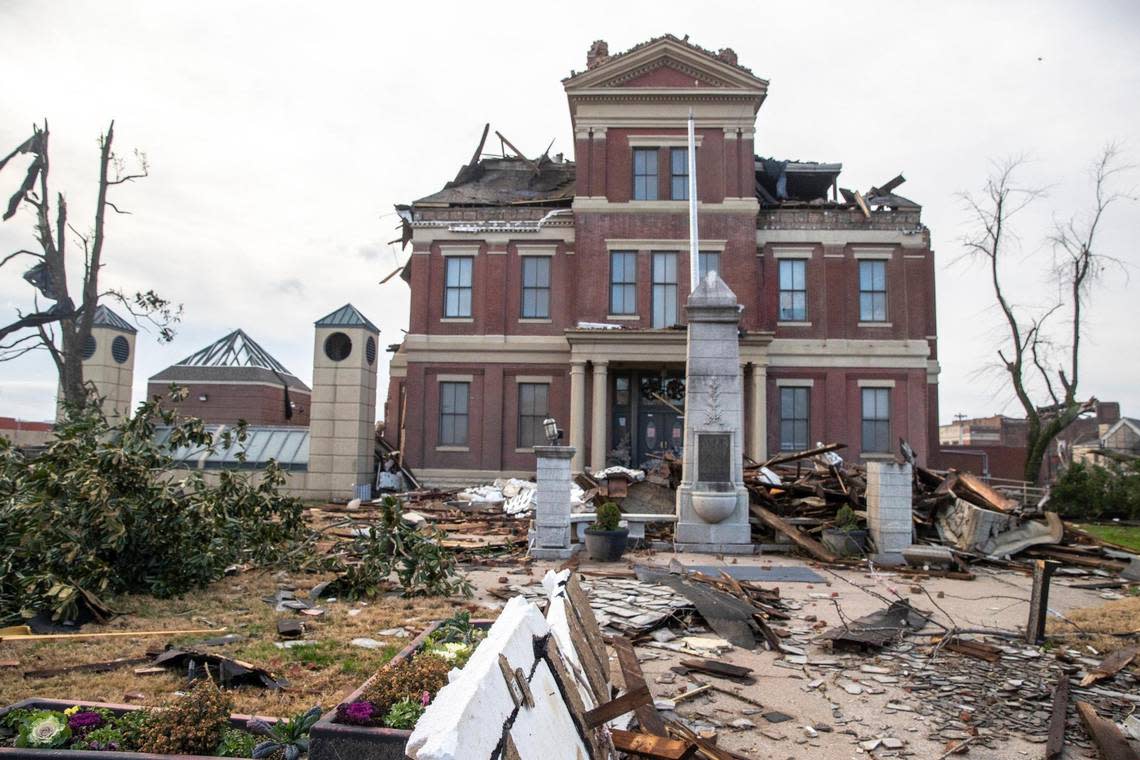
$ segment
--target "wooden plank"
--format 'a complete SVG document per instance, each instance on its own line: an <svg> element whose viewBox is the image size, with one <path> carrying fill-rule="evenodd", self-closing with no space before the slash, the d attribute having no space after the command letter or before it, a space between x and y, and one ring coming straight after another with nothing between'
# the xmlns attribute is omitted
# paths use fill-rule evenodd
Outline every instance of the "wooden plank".
<svg viewBox="0 0 1140 760"><path fill-rule="evenodd" d="M218 628L216 629L157 630L143 631L129 631L90 633L44 634L0 636L0 641L4 642L15 641L44 641L82 639L122 638L157 636L177 636L203 634L218 634L227 632L227 628Z"/></svg>
<svg viewBox="0 0 1140 760"><path fill-rule="evenodd" d="M599 660L590 642L586 627L572 604L566 603L566 617L571 640L581 662L593 697L593 704L600 704L608 700L611 696L609 686L609 665L608 660Z"/></svg>
<svg viewBox="0 0 1140 760"><path fill-rule="evenodd" d="M623 637L612 637L611 643L617 655L627 690L633 690L646 685L640 664L629 640ZM661 737L667 737L665 725L660 715L651 703L638 707L634 711L642 730Z"/></svg>
<svg viewBox="0 0 1140 760"><path fill-rule="evenodd" d="M688 669L712 675L736 679L742 679L750 677L752 669L747 667L739 666L715 660L700 658L680 659L680 665Z"/></svg>
<svg viewBox="0 0 1140 760"><path fill-rule="evenodd" d="M1069 690L1069 677L1062 675L1054 690L1048 736L1045 751L1045 760L1059 760L1063 752Z"/></svg>
<svg viewBox="0 0 1140 760"><path fill-rule="evenodd" d="M1104 658L1101 663L1088 673L1080 682L1080 686L1087 687L1099 681L1113 676L1133 661L1140 652L1140 647L1133 646L1113 652Z"/></svg>
<svg viewBox="0 0 1140 760"><path fill-rule="evenodd" d="M960 640L949 640L941 645L946 650L994 663L998 662L1001 658L1001 651L995 647L980 642Z"/></svg>
<svg viewBox="0 0 1140 760"><path fill-rule="evenodd" d="M614 745L617 750L653 760L686 760L692 756L696 750L695 746L686 741L671 739L644 733L614 729L611 733Z"/></svg>
<svg viewBox="0 0 1140 760"><path fill-rule="evenodd" d="M786 536L815 559L828 563L834 563L838 561L838 557L821 544L805 534L773 513L761 506L753 504L750 507L751 514L757 517L762 523Z"/></svg>
<svg viewBox="0 0 1140 760"><path fill-rule="evenodd" d="M616 698L584 713L584 722L587 727L593 728L608 722L617 717L632 711L636 708L653 702L647 685L644 684L636 689L631 690Z"/></svg>
<svg viewBox="0 0 1140 760"><path fill-rule="evenodd" d="M1140 756L1131 746L1116 724L1099 716L1091 705L1077 700L1076 705L1077 711L1089 735L1099 749L1105 760L1140 760Z"/></svg>
<svg viewBox="0 0 1140 760"><path fill-rule="evenodd" d="M605 643L602 637L601 630L588 599L580 584L577 574L572 572L565 587L567 598L574 612L581 621L589 643L598 661L604 664L608 662L608 656Z"/></svg>
<svg viewBox="0 0 1140 760"><path fill-rule="evenodd" d="M1004 496L972 474L967 472L958 472L955 488L961 488L969 494L982 501L983 505L995 510L1008 513L1019 506L1017 502Z"/></svg>
<svg viewBox="0 0 1140 760"><path fill-rule="evenodd" d="M44 669L27 671L23 673L23 678L47 678L75 672L107 672L119 668L146 663L153 659L149 656L142 657L120 658L114 660Z"/></svg>

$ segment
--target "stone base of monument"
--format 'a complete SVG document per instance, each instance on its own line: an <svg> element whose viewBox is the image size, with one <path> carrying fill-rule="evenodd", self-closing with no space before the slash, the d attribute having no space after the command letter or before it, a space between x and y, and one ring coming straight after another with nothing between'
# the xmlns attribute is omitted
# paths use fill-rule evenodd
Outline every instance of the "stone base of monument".
<svg viewBox="0 0 1140 760"><path fill-rule="evenodd" d="M573 544L568 548L551 548L537 547L531 548L528 552L529 557L540 560L563 560L571 558L574 554L582 550L582 544Z"/></svg>
<svg viewBox="0 0 1140 760"><path fill-rule="evenodd" d="M683 485L677 491L678 518L674 534L675 548L679 551L731 554L753 554L755 548L751 539L751 532L747 517L749 500L748 491L742 486L721 490L706 490L698 486Z"/></svg>

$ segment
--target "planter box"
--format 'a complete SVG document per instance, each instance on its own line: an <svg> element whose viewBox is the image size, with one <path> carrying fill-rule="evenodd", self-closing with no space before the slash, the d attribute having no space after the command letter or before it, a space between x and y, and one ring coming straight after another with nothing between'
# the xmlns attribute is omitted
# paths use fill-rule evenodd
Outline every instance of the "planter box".
<svg viewBox="0 0 1140 760"><path fill-rule="evenodd" d="M337 704L311 728L309 760L403 760L405 756L405 746L412 732L407 730L339 724L334 722ZM392 658L389 664L409 659L424 646L427 639L443 621L435 621ZM338 704L349 703L361 699L374 681L383 674L380 670ZM492 621L478 620L472 622L479 628L489 628Z"/></svg>
<svg viewBox="0 0 1140 760"><path fill-rule="evenodd" d="M0 747L0 758L7 760L164 760L199 760L203 758L216 758L217 756L159 754L136 752L118 752L62 749L47 749ZM67 700L29 698L0 709L0 717L15 709L39 709L61 711L76 705L89 708L101 708L106 709L118 715L143 709L133 705ZM252 716L234 713L230 718L231 725L236 728L244 728L247 722ZM276 718L261 718L269 722L276 722Z"/></svg>

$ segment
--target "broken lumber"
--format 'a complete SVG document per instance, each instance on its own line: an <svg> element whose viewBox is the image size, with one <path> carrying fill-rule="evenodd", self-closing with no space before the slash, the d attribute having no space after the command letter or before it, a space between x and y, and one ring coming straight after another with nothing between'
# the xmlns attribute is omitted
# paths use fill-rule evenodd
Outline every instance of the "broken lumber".
<svg viewBox="0 0 1140 760"><path fill-rule="evenodd" d="M1080 687L1087 687L1107 678L1114 676L1133 661L1140 652L1140 647L1132 646L1111 653L1106 657L1080 681Z"/></svg>
<svg viewBox="0 0 1140 760"><path fill-rule="evenodd" d="M44 641L78 639L123 638L157 636L175 636L226 633L226 628L211 629L160 630L140 631L127 631L88 633L42 634L0 636L0 642L17 641Z"/></svg>
<svg viewBox="0 0 1140 760"><path fill-rule="evenodd" d="M786 536L798 546L817 560L828 563L838 563L838 557L831 552L819 542L804 534L775 514L761 506L753 504L749 506L751 514L759 519L762 523Z"/></svg>
<svg viewBox="0 0 1140 760"><path fill-rule="evenodd" d="M1063 752L1069 688L1069 676L1062 675L1054 690L1052 706L1045 752L1045 760L1059 760Z"/></svg>
<svg viewBox="0 0 1140 760"><path fill-rule="evenodd" d="M1096 745L1106 760L1140 760L1140 754L1135 751L1115 723L1100 716L1090 704L1077 700L1076 705L1077 711L1090 737Z"/></svg>
<svg viewBox="0 0 1140 760"><path fill-rule="evenodd" d="M695 746L685 741L667 738L639 732L611 729L611 736L614 746L617 750L653 760L686 760L692 756L696 750Z"/></svg>
<svg viewBox="0 0 1140 760"><path fill-rule="evenodd" d="M752 669L747 667L734 665L719 660L703 659L680 659L680 665L687 669L714 676L732 679L746 679L751 677Z"/></svg>
<svg viewBox="0 0 1140 760"><path fill-rule="evenodd" d="M609 640L611 645L616 652L626 688L631 692L646 686L642 670L632 645L628 639L616 636ZM661 716L651 702L636 707L634 711L641 729L649 733L662 737L667 737L666 728Z"/></svg>
<svg viewBox="0 0 1140 760"><path fill-rule="evenodd" d="M941 646L946 650L992 663L1000 662L1001 656L1001 650L994 646L977 641L958 639L946 639Z"/></svg>
<svg viewBox="0 0 1140 760"><path fill-rule="evenodd" d="M24 671L23 678L47 678L77 672L107 672L119 668L150 662L151 656L120 658L108 661L90 663L36 670Z"/></svg>
<svg viewBox="0 0 1140 760"><path fill-rule="evenodd" d="M647 685L643 684L641 686L595 708L586 711L583 716L585 724L588 728L593 728L608 722L637 708L652 702L652 698Z"/></svg>

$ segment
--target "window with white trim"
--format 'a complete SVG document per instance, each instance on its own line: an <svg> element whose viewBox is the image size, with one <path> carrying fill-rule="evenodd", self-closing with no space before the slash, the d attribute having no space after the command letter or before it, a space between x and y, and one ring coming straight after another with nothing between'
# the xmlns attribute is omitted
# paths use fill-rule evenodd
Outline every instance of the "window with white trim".
<svg viewBox="0 0 1140 760"><path fill-rule="evenodd" d="M550 256L522 256L521 260L522 278L521 317L527 319L546 319L550 317L550 311L549 307L551 286L550 263Z"/></svg>
<svg viewBox="0 0 1140 760"><path fill-rule="evenodd" d="M659 152L657 148L633 148L634 175L633 200L658 200L658 160Z"/></svg>
<svg viewBox="0 0 1140 760"><path fill-rule="evenodd" d="M468 442L469 400L470 382L463 382L446 381L439 384L440 400L439 435L438 444L442 446L466 446Z"/></svg>
<svg viewBox="0 0 1140 760"><path fill-rule="evenodd" d="M886 260L860 260L859 267L860 322L887 321Z"/></svg>
<svg viewBox="0 0 1140 760"><path fill-rule="evenodd" d="M806 259L779 259L779 321L807 321L806 298Z"/></svg>
<svg viewBox="0 0 1140 760"><path fill-rule="evenodd" d="M810 413L810 387L779 387L779 438L781 451L801 451L808 448Z"/></svg>
<svg viewBox="0 0 1140 760"><path fill-rule="evenodd" d="M890 388L861 388L862 414L861 434L862 442L862 451L866 453L886 453L890 451Z"/></svg>
<svg viewBox="0 0 1140 760"><path fill-rule="evenodd" d="M532 447L546 443L543 421L548 417L549 383L520 383L518 385L518 447Z"/></svg>
<svg viewBox="0 0 1140 760"><path fill-rule="evenodd" d="M472 309L473 257L465 256L450 256L445 258L445 273L444 318L463 318L472 316Z"/></svg>
<svg viewBox="0 0 1140 760"><path fill-rule="evenodd" d="M677 252L652 252L652 327L657 328L669 327L678 324Z"/></svg>

